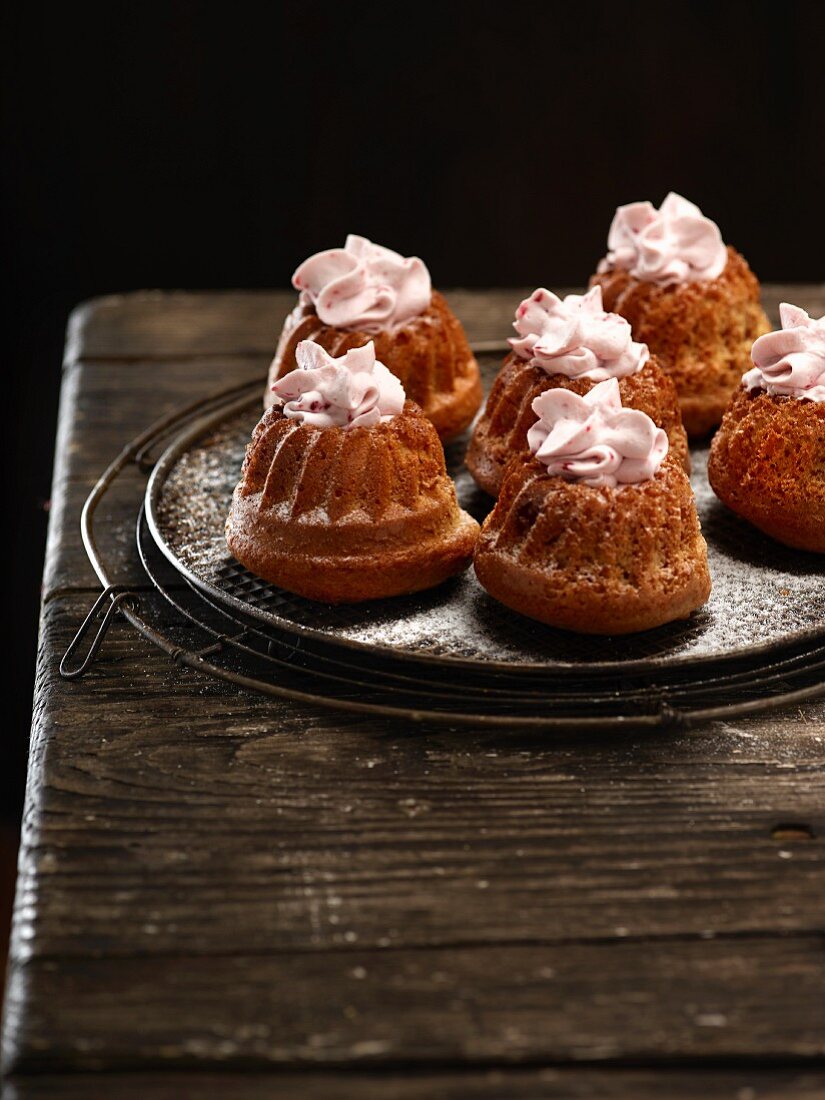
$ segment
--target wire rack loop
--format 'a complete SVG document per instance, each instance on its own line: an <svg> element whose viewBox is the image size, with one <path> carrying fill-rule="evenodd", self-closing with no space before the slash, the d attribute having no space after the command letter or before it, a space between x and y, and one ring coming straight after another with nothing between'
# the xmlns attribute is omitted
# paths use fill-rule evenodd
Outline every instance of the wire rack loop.
<svg viewBox="0 0 825 1100"><path fill-rule="evenodd" d="M809 635L788 638L727 660L668 668L650 661L612 662L597 677L591 666L578 678L567 667L542 668L540 676L520 665L482 669L481 675L463 667L459 686L454 666L438 660L412 662L375 647L362 650L315 631L300 631L293 621L266 621L249 599L232 599L225 585L207 592L157 541L144 509L174 457L195 439L255 401L264 383L262 378L211 395L167 415L128 443L99 478L84 506L80 524L84 546L103 588L61 661L60 674L68 680L82 676L94 661L117 613L176 664L238 688L258 691L282 700L419 723L437 722L455 728L465 727L596 733L626 729L684 729L704 722L777 709L825 696L825 632L818 629ZM152 477L127 517L105 533L121 540L132 523L142 580L120 585L98 541L95 519L98 506L125 469L134 465ZM156 461L152 456L174 430L178 434ZM95 634L83 659L79 654L93 630Z"/></svg>
<svg viewBox="0 0 825 1100"><path fill-rule="evenodd" d="M72 680L80 678L92 665L99 651L112 622L122 605L128 602L133 607L137 605L137 594L124 585L111 584L107 586L99 595L68 647L59 665L59 672L62 678ZM70 663L75 656L86 636L99 619L99 626L81 663L71 668ZM108 604L104 614L103 609L108 600Z"/></svg>

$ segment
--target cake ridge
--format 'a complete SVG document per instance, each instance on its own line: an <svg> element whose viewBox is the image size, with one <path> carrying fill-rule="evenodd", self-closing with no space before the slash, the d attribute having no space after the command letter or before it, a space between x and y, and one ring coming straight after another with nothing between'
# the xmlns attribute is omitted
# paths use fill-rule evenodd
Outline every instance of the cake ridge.
<svg viewBox="0 0 825 1100"><path fill-rule="evenodd" d="M313 479L312 463L314 458L322 461L328 456L326 448L330 445L326 438L329 432L320 432L312 436L305 442L297 474L294 480L292 495L289 505L288 515L292 518L298 520L318 510L326 512L325 505L331 482L319 482ZM340 453L340 441L334 449Z"/></svg>
<svg viewBox="0 0 825 1100"><path fill-rule="evenodd" d="M580 484L540 469L531 454L511 459L497 505L485 522L474 557L476 573L483 587L493 596L520 613L561 628L587 633L622 634L651 628L688 615L706 601L710 588L706 551L688 479L675 456L668 453L654 478L620 487Z"/></svg>
<svg viewBox="0 0 825 1100"><path fill-rule="evenodd" d="M286 501L286 495L279 495L279 486L287 486L287 481L283 477L282 464L284 454L297 449L295 439L301 426L295 422L291 422L276 443L275 449L269 459L269 467L261 489L259 509L267 508Z"/></svg>
<svg viewBox="0 0 825 1100"><path fill-rule="evenodd" d="M408 400L401 412L377 423L357 427L319 426L291 420L278 405L268 409L253 434L227 521L227 541L232 554L255 574L301 596L335 603L352 602L417 591L433 586L468 566L478 534L478 523L459 508L454 485L447 475L443 450L434 426L414 403Z"/></svg>
<svg viewBox="0 0 825 1100"><path fill-rule="evenodd" d="M424 452L403 447L394 433L356 428L348 431L346 441L340 428L319 433L295 421L278 416L258 431L248 449L242 495L260 492L258 511L276 508L285 516L299 521L316 511L332 521L345 522L348 515L359 515L374 522L390 514L412 513L439 479L437 469L430 470ZM328 474L324 481L316 480L316 467L323 465ZM276 443L270 454L270 443L273 438ZM345 442L347 451L345 464L343 458Z"/></svg>

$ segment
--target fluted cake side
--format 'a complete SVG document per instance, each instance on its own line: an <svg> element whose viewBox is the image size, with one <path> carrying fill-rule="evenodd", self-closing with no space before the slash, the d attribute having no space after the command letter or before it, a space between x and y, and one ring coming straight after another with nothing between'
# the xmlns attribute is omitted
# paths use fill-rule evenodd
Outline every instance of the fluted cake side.
<svg viewBox="0 0 825 1100"><path fill-rule="evenodd" d="M476 522L458 507L454 485L447 475L441 444L432 425L410 400L401 414L371 427L319 429L284 416L280 408L270 407L253 432L227 522L227 542L234 556L251 571L277 585L307 597L328 602L349 602L421 590L434 585L467 566L479 530Z"/></svg>
<svg viewBox="0 0 825 1100"><path fill-rule="evenodd" d="M586 633L621 634L647 629L688 615L708 598L710 587L705 543L701 533L689 481L675 458L668 454L654 479L619 489L575 483L551 474L530 454L512 459L495 508L484 523L473 563L480 582L494 597L515 610L555 626Z"/></svg>

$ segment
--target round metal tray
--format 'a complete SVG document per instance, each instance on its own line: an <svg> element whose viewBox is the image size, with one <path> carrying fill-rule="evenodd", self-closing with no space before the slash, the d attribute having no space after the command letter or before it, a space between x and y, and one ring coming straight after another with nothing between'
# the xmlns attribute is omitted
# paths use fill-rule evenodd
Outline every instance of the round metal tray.
<svg viewBox="0 0 825 1100"><path fill-rule="evenodd" d="M182 626L170 629L162 613L163 633L158 635L151 624L158 608L146 605L135 625L184 664L235 684L299 702L309 702L360 713L451 725L498 728L510 732L521 730L598 732L634 728L660 729L761 712L818 695L825 669L825 642L812 646L801 645L766 655L756 668L750 663L707 665L644 677L616 675L608 679L571 675L520 680L496 670L479 679L462 676L460 690L456 689L455 671L447 665L404 663L354 648L308 644L302 636L277 631L241 617L205 596L196 586L180 583L180 576L158 549L141 514L137 528L137 545L146 574L159 594L179 613Z"/></svg>
<svg viewBox="0 0 825 1100"><path fill-rule="evenodd" d="M706 480L706 451L694 448L692 481L709 552L714 591L707 606L687 620L633 636L601 638L554 630L520 616L492 600L480 587L471 571L427 593L357 605L324 605L293 596L252 575L231 557L224 542L224 523L246 445L261 411L258 393L226 403L174 439L157 462L146 489L145 514L153 539L176 570L215 604L279 632L389 660L424 662L476 674L561 675L571 671L607 676L670 672L704 663L759 661L778 650L825 637L825 579L821 557L781 547L738 520L715 499ZM466 438L447 447L448 468L455 479L461 505L481 520L493 503L476 488L463 464Z"/></svg>
<svg viewBox="0 0 825 1100"><path fill-rule="evenodd" d="M593 664L560 659L545 664L444 659L433 653L404 658L402 649L343 640L333 631L296 625L293 617L268 614L217 587L211 595L149 533L142 490L135 488L132 528L142 576L150 583L120 584L117 576L130 540L129 520L97 524L97 509L118 481L121 507L133 491L131 478L118 479L130 468L148 474L155 464L151 456L164 439L188 424L198 424L177 442L196 441L235 415L255 419L261 384L244 383L171 412L128 443L98 479L84 506L80 527L89 559L104 587L60 663L60 675L75 680L91 667L115 618L121 616L174 662L226 684L264 693L278 699L410 722L495 728L507 733L530 729L545 734L619 731L629 727L661 730L779 709L825 695L825 639L805 630L719 660L654 658ZM388 614L399 616L403 601L387 601ZM452 448L449 461L457 469L463 449ZM238 427L241 453L250 424ZM466 474L459 473L464 499L469 500ZM165 484L164 463L158 469L156 485ZM326 624L324 605L310 605ZM222 510L227 504L217 492L214 505ZM235 475L224 470L229 492ZM175 466L173 446L166 459ZM475 503L490 504L476 492ZM116 546L116 566L108 553Z"/></svg>

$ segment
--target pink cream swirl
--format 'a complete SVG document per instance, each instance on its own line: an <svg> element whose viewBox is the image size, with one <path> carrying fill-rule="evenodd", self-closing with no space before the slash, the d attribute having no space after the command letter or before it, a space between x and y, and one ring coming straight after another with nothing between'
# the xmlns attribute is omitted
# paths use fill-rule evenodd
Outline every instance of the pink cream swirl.
<svg viewBox="0 0 825 1100"><path fill-rule="evenodd" d="M613 378L622 378L636 373L649 361L648 345L633 342L631 326L623 317L603 310L601 286L595 286L583 296L572 294L562 299L544 288L538 289L518 307L513 327L520 336L509 341L516 355L551 374L562 374L572 379L587 379L598 382Z"/></svg>
<svg viewBox="0 0 825 1100"><path fill-rule="evenodd" d="M802 308L783 302L780 306L781 329L763 335L754 342L751 353L754 367L743 375L742 384L749 390L764 389L771 396L785 396L825 403L825 316L814 320Z"/></svg>
<svg viewBox="0 0 825 1100"><path fill-rule="evenodd" d="M584 397L562 388L548 390L534 400L532 406L539 419L528 431L527 438L530 450L547 469L548 473L591 486L615 486L640 483L654 478L668 451L668 436L642 411L622 407L618 381L612 378L595 385Z"/></svg>
<svg viewBox="0 0 825 1100"><path fill-rule="evenodd" d="M296 346L296 357L299 367L278 380L272 386L276 404L282 404L285 416L317 428L339 427L345 429L370 426L387 421L402 412L405 400L405 392L401 383L384 365L375 359L374 345L371 341L364 346L349 350L341 358L332 358L317 342L303 341Z"/></svg>
<svg viewBox="0 0 825 1100"><path fill-rule="evenodd" d="M703 215L698 207L674 192L669 192L658 211L649 201L638 202L618 207L609 231L607 254L599 265L598 271L625 270L638 279L658 283L680 283L716 279L727 265L727 251L717 225Z"/></svg>
<svg viewBox="0 0 825 1100"><path fill-rule="evenodd" d="M312 304L323 324L340 328L374 333L403 323L421 314L430 304L432 292L430 275L422 260L416 257L406 258L391 250L375 244L363 237L349 234L343 248L331 249L312 255L298 267L293 276L293 286L300 291L302 304Z"/></svg>

